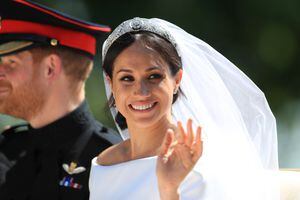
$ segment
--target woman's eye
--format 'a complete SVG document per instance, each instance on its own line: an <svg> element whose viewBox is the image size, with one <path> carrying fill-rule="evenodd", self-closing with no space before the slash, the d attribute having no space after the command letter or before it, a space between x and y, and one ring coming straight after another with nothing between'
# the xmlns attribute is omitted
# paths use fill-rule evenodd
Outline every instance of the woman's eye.
<svg viewBox="0 0 300 200"><path fill-rule="evenodd" d="M149 78L150 80L155 79L161 79L162 77L162 75L160 74L153 74L149 76Z"/></svg>
<svg viewBox="0 0 300 200"><path fill-rule="evenodd" d="M127 82L135 80L132 78L134 77L129 76L125 76L119 79L122 81L126 81Z"/></svg>

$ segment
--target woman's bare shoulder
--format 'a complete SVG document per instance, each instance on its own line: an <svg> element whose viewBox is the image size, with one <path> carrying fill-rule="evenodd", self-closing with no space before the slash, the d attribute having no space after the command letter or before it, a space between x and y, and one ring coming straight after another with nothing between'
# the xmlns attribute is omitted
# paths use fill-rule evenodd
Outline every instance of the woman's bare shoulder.
<svg viewBox="0 0 300 200"><path fill-rule="evenodd" d="M125 158L126 152L127 147L128 143L127 141L123 141L123 142L116 144L108 148L99 154L97 158L97 163L100 165L107 166L117 164L123 162Z"/></svg>

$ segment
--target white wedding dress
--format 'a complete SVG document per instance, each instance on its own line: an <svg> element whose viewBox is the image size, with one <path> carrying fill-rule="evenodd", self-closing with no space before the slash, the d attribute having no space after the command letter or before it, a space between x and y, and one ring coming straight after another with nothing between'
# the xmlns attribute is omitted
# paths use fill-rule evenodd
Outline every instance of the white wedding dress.
<svg viewBox="0 0 300 200"><path fill-rule="evenodd" d="M92 165L90 175L90 180L89 184L90 190L90 200L136 200L159 200L159 192L157 184L156 169L156 164L157 156L134 160L109 166L104 166L98 165L95 157L92 161ZM204 185L202 175L195 171L191 171L184 181L181 185L179 190L180 194L180 199L185 200L200 200L204 193Z"/></svg>

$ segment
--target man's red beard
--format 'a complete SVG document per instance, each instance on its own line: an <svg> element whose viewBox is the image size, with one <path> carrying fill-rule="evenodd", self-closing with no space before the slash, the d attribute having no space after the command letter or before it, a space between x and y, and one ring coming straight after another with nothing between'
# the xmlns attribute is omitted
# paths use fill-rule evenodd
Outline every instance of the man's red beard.
<svg viewBox="0 0 300 200"><path fill-rule="evenodd" d="M9 94L5 96L0 97L0 113L23 119L29 121L39 113L44 105L45 101L45 91L38 85L34 79L16 88L15 88L8 82L0 81L0 90L6 87L9 91Z"/></svg>

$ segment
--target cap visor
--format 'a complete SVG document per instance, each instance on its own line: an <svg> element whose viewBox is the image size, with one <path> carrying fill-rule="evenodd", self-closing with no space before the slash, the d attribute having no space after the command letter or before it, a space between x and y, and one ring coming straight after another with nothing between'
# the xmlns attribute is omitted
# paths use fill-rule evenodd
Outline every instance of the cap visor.
<svg viewBox="0 0 300 200"><path fill-rule="evenodd" d="M29 41L11 41L9 42L5 42L7 43L0 44L0 56L5 55L16 52L17 51L19 51L28 47L34 44L33 42Z"/></svg>

